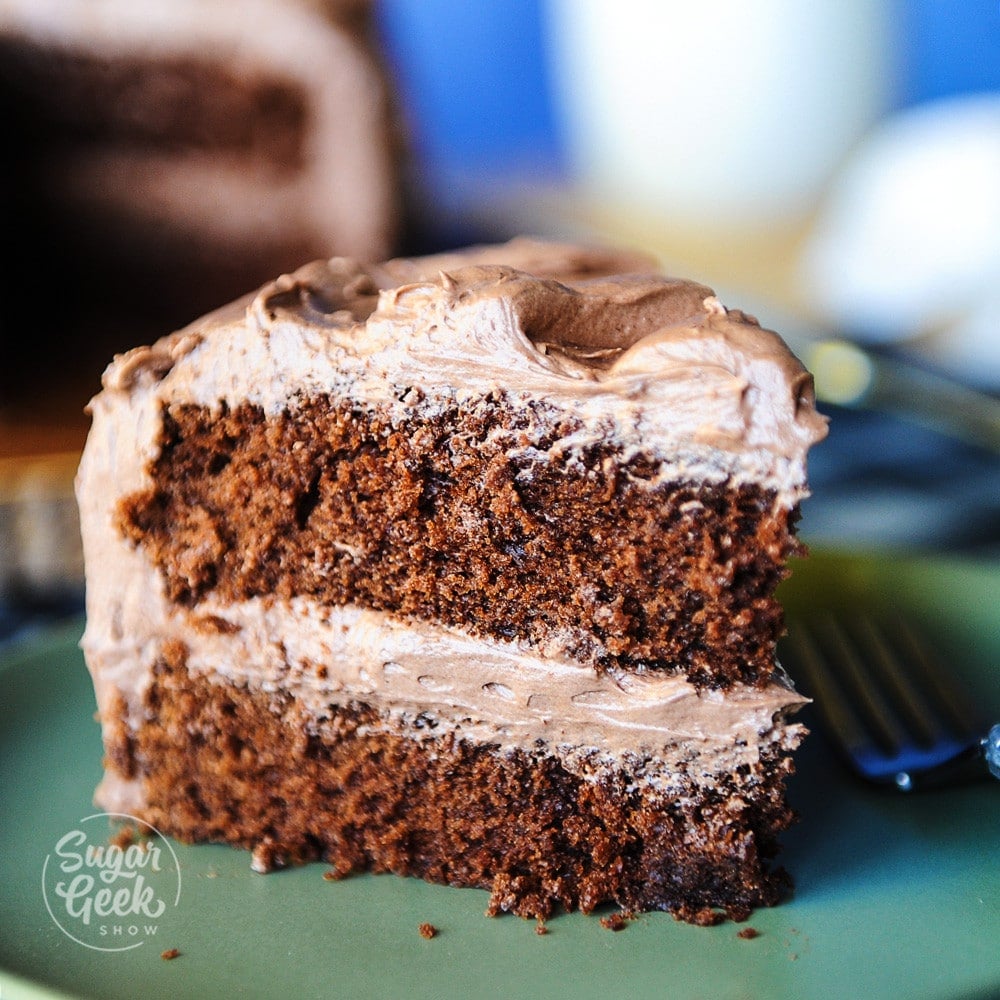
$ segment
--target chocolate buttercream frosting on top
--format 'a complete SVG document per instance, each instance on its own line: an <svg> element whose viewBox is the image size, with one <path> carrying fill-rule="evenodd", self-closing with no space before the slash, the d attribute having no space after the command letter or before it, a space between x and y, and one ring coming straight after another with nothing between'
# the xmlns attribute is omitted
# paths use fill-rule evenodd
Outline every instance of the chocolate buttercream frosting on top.
<svg viewBox="0 0 1000 1000"><path fill-rule="evenodd" d="M558 446L560 453L605 439L680 467L686 477L759 482L792 506L805 494L805 454L826 433L826 421L815 409L811 376L779 337L739 310L728 310L704 284L662 276L651 259L637 254L520 239L506 244L367 266L345 257L310 263L152 346L119 357L105 375L105 388L129 389L137 378L153 377L164 403L191 401L203 405L252 403L273 414L291 406L296 395L313 395L348 385L353 396L393 407L402 419L415 398L402 390L418 387L421 406L434 400L500 392L515 400L539 397L573 415L579 431Z"/></svg>

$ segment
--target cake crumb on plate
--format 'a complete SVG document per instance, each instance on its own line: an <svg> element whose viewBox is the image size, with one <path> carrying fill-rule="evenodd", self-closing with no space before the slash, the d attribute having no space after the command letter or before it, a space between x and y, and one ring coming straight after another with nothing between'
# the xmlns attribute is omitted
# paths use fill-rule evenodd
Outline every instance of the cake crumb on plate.
<svg viewBox="0 0 1000 1000"><path fill-rule="evenodd" d="M113 833L109 839L110 844L124 850L140 841L140 831L132 824L126 824L119 827Z"/></svg>

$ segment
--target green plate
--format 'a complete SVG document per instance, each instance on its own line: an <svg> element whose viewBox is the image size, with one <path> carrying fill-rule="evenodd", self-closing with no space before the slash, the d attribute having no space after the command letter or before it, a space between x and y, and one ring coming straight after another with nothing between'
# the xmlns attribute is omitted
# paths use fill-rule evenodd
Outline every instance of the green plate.
<svg viewBox="0 0 1000 1000"><path fill-rule="evenodd" d="M780 907L755 913L747 925L760 933L752 941L738 938L739 925L693 928L662 914L644 914L613 934L595 916L561 915L551 920L543 937L529 920L484 917L488 894L386 876L360 876L329 883L320 864L263 876L251 872L248 854L216 846L188 847L165 840L164 863L148 885L166 909L153 924L130 916L104 918L105 938L65 912L66 901L54 893L53 863L64 863L56 845L69 831L98 829L90 796L100 773L101 749L90 682L76 645L79 623L7 652L0 673L0 998L27 997L338 997L611 996L851 998L1000 996L1000 786L988 782L910 797L860 786L842 772L818 733L802 749L791 796L803 819L785 838L783 861L797 880L794 896ZM784 592L790 606L828 599L890 599L914 609L952 650L956 667L995 710L1000 706L1000 571L996 565L820 553L800 566ZM439 929L432 940L417 932L424 921ZM181 952L172 962L160 957L170 947Z"/></svg>

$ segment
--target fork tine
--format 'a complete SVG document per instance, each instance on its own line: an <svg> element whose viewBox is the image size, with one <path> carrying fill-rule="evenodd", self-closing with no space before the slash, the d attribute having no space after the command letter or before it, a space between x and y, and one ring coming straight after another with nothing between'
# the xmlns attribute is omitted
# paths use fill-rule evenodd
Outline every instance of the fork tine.
<svg viewBox="0 0 1000 1000"><path fill-rule="evenodd" d="M931 657L920 655L927 668L925 677L918 678L912 669L913 663L910 647L917 645L912 630L905 632L906 647L901 653L896 643L904 636L902 623L897 620L888 623L883 619L865 615L856 620L855 625L860 634L862 647L868 651L871 683L882 687L888 696L887 703L892 705L905 729L895 747L901 747L911 740L920 746L928 747L955 734L931 699L925 696L917 682L931 678L935 670Z"/></svg>
<svg viewBox="0 0 1000 1000"><path fill-rule="evenodd" d="M869 726L858 710L859 694L865 687L860 678L860 671L855 657L848 656L846 664L841 664L843 646L838 641L836 649L839 668L831 668L829 661L828 643L830 628L829 621L809 622L800 619L794 623L786 637L784 649L789 650L806 693L812 696L830 734L852 758L870 751L872 743Z"/></svg>
<svg viewBox="0 0 1000 1000"><path fill-rule="evenodd" d="M919 633L915 625L902 616L896 616L893 625L899 643L901 656L911 667L911 674L916 682L922 683L932 706L928 713L939 718L942 728L948 728L952 735L962 736L972 732L981 732L985 723L984 715L979 706L974 704L964 687L948 680L948 671L938 651L926 636Z"/></svg>
<svg viewBox="0 0 1000 1000"><path fill-rule="evenodd" d="M790 622L786 633L779 645L779 654L783 665L791 664L791 672L796 685L815 702L822 715L829 716L830 728L849 742L853 743L863 739L864 731L843 690L832 674L827 671L813 633L804 621Z"/></svg>
<svg viewBox="0 0 1000 1000"><path fill-rule="evenodd" d="M850 685L851 692L870 737L867 741L869 754L876 749L886 756L894 755L907 741L907 731L905 721L901 719L891 699L886 696L883 685L873 682L870 659L865 655L865 647L847 626L845 621L831 614L826 614L818 622L824 646L832 660L832 664Z"/></svg>
<svg viewBox="0 0 1000 1000"><path fill-rule="evenodd" d="M985 721L978 710L964 693L964 688L951 678L940 652L915 624L898 614L859 614L844 628L853 631L869 672L870 685L879 687L904 736L897 749L914 746L925 749L944 744L962 743L982 735Z"/></svg>

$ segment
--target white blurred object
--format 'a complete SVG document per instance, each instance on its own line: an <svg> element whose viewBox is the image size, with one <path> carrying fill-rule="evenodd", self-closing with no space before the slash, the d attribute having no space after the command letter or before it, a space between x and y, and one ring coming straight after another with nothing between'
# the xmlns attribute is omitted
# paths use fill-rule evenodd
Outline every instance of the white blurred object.
<svg viewBox="0 0 1000 1000"><path fill-rule="evenodd" d="M991 94L951 99L912 108L886 121L862 143L833 185L803 256L803 280L812 305L824 322L859 338L875 341L899 340L934 333L926 347L938 362L981 383L1000 382L1000 95Z"/></svg>
<svg viewBox="0 0 1000 1000"><path fill-rule="evenodd" d="M1000 266L992 274L991 285L968 313L938 337L930 340L924 345L925 353L942 367L983 386L1000 387Z"/></svg>
<svg viewBox="0 0 1000 1000"><path fill-rule="evenodd" d="M796 219L814 207L821 190L852 145L886 109L894 74L886 60L889 11L883 0L840 0L836 3L804 3L800 0L613 0L547 0L554 75L573 168L586 191L612 206L624 206L715 227L761 225Z"/></svg>

